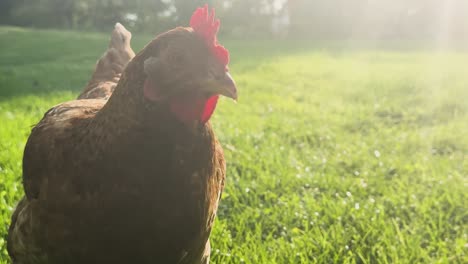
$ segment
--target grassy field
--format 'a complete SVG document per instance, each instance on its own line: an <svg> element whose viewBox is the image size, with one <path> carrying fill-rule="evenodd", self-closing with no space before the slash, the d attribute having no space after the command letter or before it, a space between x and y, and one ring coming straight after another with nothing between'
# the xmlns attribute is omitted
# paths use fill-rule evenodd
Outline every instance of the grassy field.
<svg viewBox="0 0 468 264"><path fill-rule="evenodd" d="M225 150L228 162L228 178L212 239L212 263L468 263L468 53L407 50L345 49L335 45L331 48L320 45L259 41L252 42L224 41L232 56L231 70L238 83L241 98L238 104L222 100L212 121ZM76 96L92 72L95 61L106 48L108 36L104 34L31 30L0 27L0 263L8 263L5 241L11 214L15 204L22 195L21 172L22 151L31 128L51 106ZM151 36L134 36L134 49L139 50Z"/></svg>

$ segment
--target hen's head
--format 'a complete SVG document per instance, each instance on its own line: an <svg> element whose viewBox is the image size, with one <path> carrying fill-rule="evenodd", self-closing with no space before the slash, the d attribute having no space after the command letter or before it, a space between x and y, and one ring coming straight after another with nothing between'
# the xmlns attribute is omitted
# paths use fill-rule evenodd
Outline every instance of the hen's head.
<svg viewBox="0 0 468 264"><path fill-rule="evenodd" d="M144 71L146 75L143 90L144 97L151 102L166 105L173 114L181 121L187 123L194 121L207 122L215 110L219 94L237 100L237 92L235 84L228 71L229 53L224 47L218 44L216 37L220 23L214 19L214 9L210 12L207 6L196 10L191 18L190 27L184 28L180 27L162 34L144 48Z"/></svg>

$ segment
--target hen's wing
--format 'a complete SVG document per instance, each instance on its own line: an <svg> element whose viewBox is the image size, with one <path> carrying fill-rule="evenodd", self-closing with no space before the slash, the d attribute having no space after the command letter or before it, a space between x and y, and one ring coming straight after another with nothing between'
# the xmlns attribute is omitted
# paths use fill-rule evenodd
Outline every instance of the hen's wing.
<svg viewBox="0 0 468 264"><path fill-rule="evenodd" d="M108 49L97 62L95 70L90 80L85 88L78 98L79 99L108 99L117 84L124 69L127 64L135 55L135 54L130 45L131 33L123 26L119 23L117 23L112 34Z"/></svg>
<svg viewBox="0 0 468 264"><path fill-rule="evenodd" d="M79 133L85 133L86 124L104 105L106 101L98 99L91 99L87 100L76 100L63 103L58 105L47 111L43 118L33 129L26 144L23 157L23 181L26 197L29 199L35 199L40 197L40 189L46 189L62 178L54 179L52 183L46 177L51 176L47 173L57 170L66 164L54 164L56 162L77 158L73 157L64 156L65 149L72 148L81 144L77 140Z"/></svg>
<svg viewBox="0 0 468 264"><path fill-rule="evenodd" d="M108 49L100 59L90 81L79 98L89 100L76 100L60 104L47 111L42 119L33 129L26 145L23 158L23 182L26 195L19 203L14 211L9 229L7 245L9 253L14 263L48 263L48 256L44 254L49 234L44 229L49 223L41 222L48 209L44 204L50 188L62 188L50 184L65 186L66 178L62 178L57 175L49 175L51 167L58 168L64 163L63 150L71 144L80 144L70 140L70 128L95 115L104 105L108 96L110 96L126 64L134 57L134 53L130 46L131 34L121 24L116 24Z"/></svg>
<svg viewBox="0 0 468 264"><path fill-rule="evenodd" d="M77 100L63 103L49 110L42 119L33 129L26 145L23 158L23 183L26 196L19 203L14 211L9 229L7 245L9 253L14 263L49 263L48 257L45 253L48 246L48 239L52 234L47 230L47 226L53 223L47 223L46 216L51 209L46 201L49 199L54 200L52 190L60 190L69 186L70 178L62 177L61 168L74 160L63 156L79 143L73 141L72 129L83 125L102 108L106 101L97 99L91 100ZM73 129L79 133L83 130Z"/></svg>

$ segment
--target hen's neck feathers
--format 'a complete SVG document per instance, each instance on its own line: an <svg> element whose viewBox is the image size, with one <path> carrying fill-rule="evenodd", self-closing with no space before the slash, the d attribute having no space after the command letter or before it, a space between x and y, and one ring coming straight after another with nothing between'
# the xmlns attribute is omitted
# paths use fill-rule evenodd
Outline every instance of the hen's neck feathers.
<svg viewBox="0 0 468 264"><path fill-rule="evenodd" d="M143 85L144 76L140 76L138 66L133 60L127 67L121 77L112 95L106 104L96 115L93 121L93 126L106 127L117 130L113 132L117 133L125 127L121 126L131 126L136 123L141 122L140 117L141 119L142 105L143 103L139 94L141 89L137 89Z"/></svg>
<svg viewBox="0 0 468 264"><path fill-rule="evenodd" d="M90 129L91 133L98 133L101 140L110 141L118 140L125 137L125 135L132 134L136 130L144 130L151 131L157 130L159 134L170 134L175 128L190 137L206 132L211 129L209 122L202 124L195 122L192 126L188 126L179 121L169 110L168 106L163 103L157 103L146 100L143 95L143 87L146 76L143 63L147 49L145 48L128 64L112 95L106 104L96 115L90 124Z"/></svg>

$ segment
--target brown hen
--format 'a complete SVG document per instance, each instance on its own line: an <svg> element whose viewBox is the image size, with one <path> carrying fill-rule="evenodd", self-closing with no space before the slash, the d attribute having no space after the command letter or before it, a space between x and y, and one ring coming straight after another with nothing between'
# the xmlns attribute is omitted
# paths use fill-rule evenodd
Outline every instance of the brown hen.
<svg viewBox="0 0 468 264"><path fill-rule="evenodd" d="M219 94L237 99L235 85L227 70L227 51L217 43L216 34L219 24L206 7L196 11L191 21L191 27L174 29L158 36L135 56L129 44L131 36L120 24L116 25L108 50L99 61L92 78L78 100L63 103L50 109L33 129L25 148L23 162L23 181L26 195L19 203L13 215L8 238L8 251L14 263L208 263L210 253L209 238L225 178L225 162L222 149L208 121L214 110Z"/></svg>

